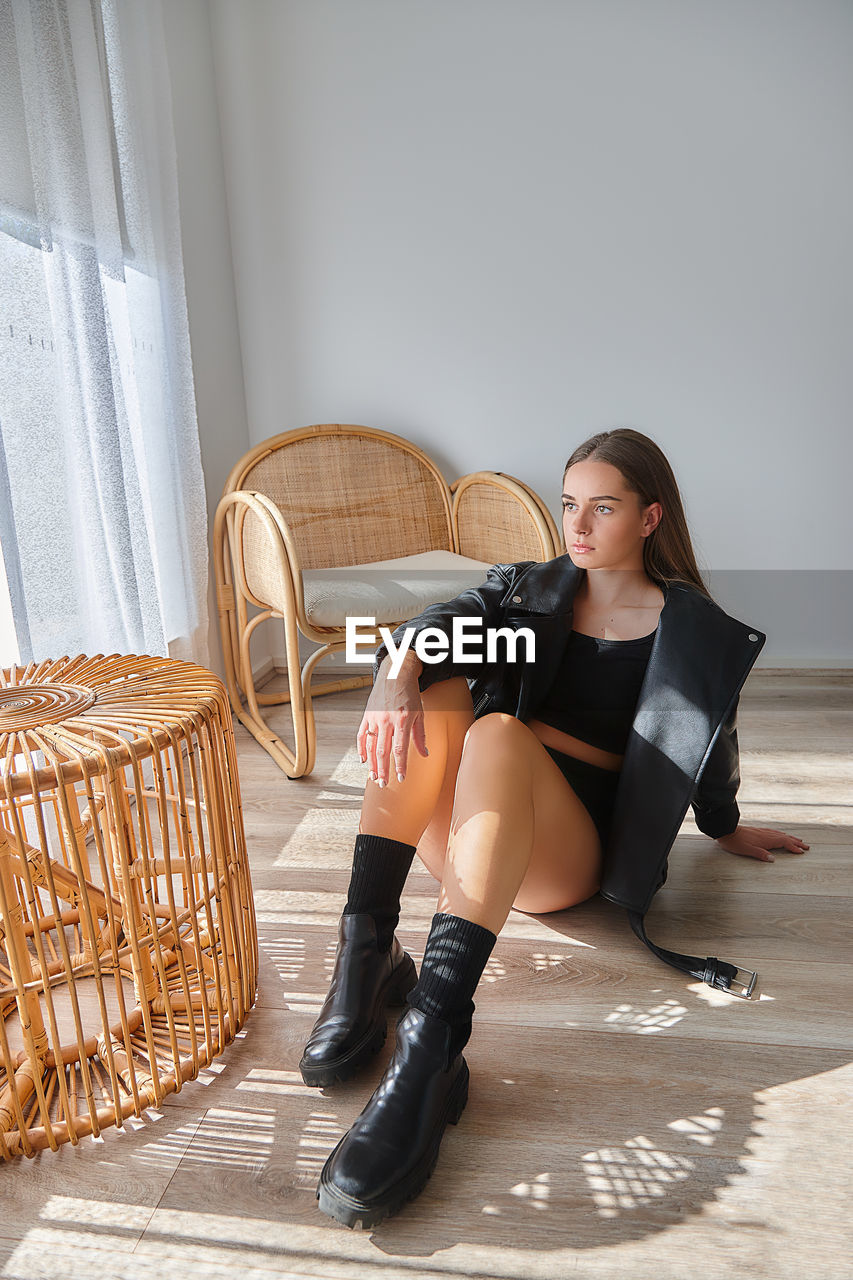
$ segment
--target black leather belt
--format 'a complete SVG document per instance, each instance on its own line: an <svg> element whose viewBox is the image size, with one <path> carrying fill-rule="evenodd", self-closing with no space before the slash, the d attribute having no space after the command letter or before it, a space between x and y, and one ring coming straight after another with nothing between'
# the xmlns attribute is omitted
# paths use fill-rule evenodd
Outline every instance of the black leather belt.
<svg viewBox="0 0 853 1280"><path fill-rule="evenodd" d="M639 939L660 959L690 976L706 983L710 986L745 999L750 998L756 984L757 973L714 957L701 958L672 951L657 946L646 935L643 914L628 910L631 927ZM748 981L737 976L744 975Z"/></svg>

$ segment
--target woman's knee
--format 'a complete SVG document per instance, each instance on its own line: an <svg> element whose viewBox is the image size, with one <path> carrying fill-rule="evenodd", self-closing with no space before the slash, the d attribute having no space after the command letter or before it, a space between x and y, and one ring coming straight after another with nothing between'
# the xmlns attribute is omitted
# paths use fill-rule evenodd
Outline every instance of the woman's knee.
<svg viewBox="0 0 853 1280"><path fill-rule="evenodd" d="M468 757L479 756L485 752L489 752L489 759L493 760L496 753L506 752L514 757L522 750L529 740L536 740L529 728L514 716L503 712L492 712L474 721L469 727L465 736L465 753Z"/></svg>
<svg viewBox="0 0 853 1280"><path fill-rule="evenodd" d="M503 712L490 712L476 720L469 730L469 736L474 737L500 735L506 735L521 730L527 730L526 726L513 715Z"/></svg>

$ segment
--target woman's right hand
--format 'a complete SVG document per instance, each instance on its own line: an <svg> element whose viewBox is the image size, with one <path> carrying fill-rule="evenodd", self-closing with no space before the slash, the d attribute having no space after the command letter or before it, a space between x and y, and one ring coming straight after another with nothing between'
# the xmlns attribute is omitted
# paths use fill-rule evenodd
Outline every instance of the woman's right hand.
<svg viewBox="0 0 853 1280"><path fill-rule="evenodd" d="M387 783L392 754L397 780L405 780L410 738L421 755L428 756L425 734L423 706L418 681L423 666L416 655L410 652L405 657L396 678L389 680L390 658L386 657L381 664L378 676L369 696L357 735L357 745L360 759L369 766L370 778L383 788Z"/></svg>

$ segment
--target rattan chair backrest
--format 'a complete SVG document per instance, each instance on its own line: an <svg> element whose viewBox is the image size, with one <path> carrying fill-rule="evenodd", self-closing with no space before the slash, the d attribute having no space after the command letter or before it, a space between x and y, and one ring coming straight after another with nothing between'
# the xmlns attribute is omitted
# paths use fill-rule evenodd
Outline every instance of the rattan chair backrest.
<svg viewBox="0 0 853 1280"><path fill-rule="evenodd" d="M438 549L453 550L448 486L436 467L424 453L398 436L365 427L336 424L326 424L285 433L266 442L244 458L229 478L229 486L263 493L276 504L289 528L302 570L366 563ZM249 517L243 533L248 577L253 578L252 565L262 568L262 537Z"/></svg>

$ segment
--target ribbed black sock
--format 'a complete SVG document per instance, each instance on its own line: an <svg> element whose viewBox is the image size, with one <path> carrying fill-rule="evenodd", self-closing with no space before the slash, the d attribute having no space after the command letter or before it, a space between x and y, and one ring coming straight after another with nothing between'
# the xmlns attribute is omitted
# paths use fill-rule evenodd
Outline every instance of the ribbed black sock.
<svg viewBox="0 0 853 1280"><path fill-rule="evenodd" d="M451 1060L461 1051L470 1036L474 1009L473 996L496 941L496 935L482 926L452 914L443 913L434 915L421 966L419 980L408 996L408 1005L449 1023L451 1027Z"/></svg>
<svg viewBox="0 0 853 1280"><path fill-rule="evenodd" d="M384 837L359 833L356 837L348 899L343 914L371 914L376 922L379 951L386 951L390 948L399 918L401 894L416 851L414 846Z"/></svg>

